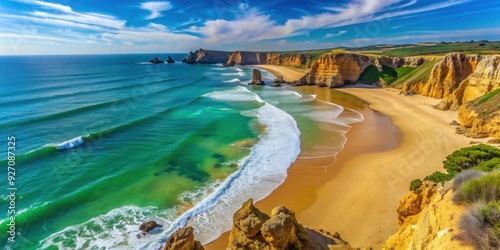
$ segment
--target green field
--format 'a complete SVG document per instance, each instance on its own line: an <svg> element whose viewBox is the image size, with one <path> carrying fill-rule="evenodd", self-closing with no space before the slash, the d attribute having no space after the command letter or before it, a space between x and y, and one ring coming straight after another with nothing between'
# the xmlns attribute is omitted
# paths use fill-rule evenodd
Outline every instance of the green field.
<svg viewBox="0 0 500 250"><path fill-rule="evenodd" d="M423 64L416 68L411 69L405 69L406 67L399 68L402 72L406 73L406 75L400 76L396 81L392 82L389 86L393 87L397 87L400 85L410 83L415 83L420 81L425 82L427 82L429 78L431 71L434 66L439 60L430 60L423 63Z"/></svg>
<svg viewBox="0 0 500 250"><path fill-rule="evenodd" d="M378 54L383 55L403 57L411 56L426 55L441 55L452 52L461 52L467 54L500 54L500 42L461 42L459 43L445 43L417 45L407 45L406 47L386 48L379 49L376 51L372 51L373 54ZM359 48L358 51L362 52L364 48Z"/></svg>

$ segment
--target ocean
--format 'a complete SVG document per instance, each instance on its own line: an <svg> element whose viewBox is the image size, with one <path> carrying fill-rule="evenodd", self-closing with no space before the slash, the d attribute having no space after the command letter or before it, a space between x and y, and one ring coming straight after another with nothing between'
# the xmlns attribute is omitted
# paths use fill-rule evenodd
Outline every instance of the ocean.
<svg viewBox="0 0 500 250"><path fill-rule="evenodd" d="M0 176L3 193L0 202L2 236L0 242L7 249L157 249L176 228L192 225L197 239L206 244L231 227L232 215L247 199L261 200L286 180L288 167L299 157L310 158L334 156L343 148L350 123L362 121L363 115L336 104L317 100L315 96L290 87L248 86L253 66L225 67L218 65L190 65L179 63L187 54L171 54L177 64L149 64L149 60L155 56L165 59L167 55L136 54L130 55L8 56L0 57L1 88L0 93ZM139 239L139 224L153 219L164 226ZM8 168L12 161L8 141L13 136L15 140L15 170ZM8 242L11 217L15 217L15 242ZM14 215L8 207L12 205L11 190L15 190ZM269 72L263 71L264 81L269 82L274 78ZM326 131L336 136L325 138L320 136ZM7 178L15 172L14 180Z"/></svg>

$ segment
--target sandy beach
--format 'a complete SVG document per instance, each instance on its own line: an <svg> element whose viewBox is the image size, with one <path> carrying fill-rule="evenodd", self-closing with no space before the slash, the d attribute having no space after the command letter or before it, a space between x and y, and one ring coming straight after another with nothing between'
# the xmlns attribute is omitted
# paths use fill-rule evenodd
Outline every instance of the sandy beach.
<svg viewBox="0 0 500 250"><path fill-rule="evenodd" d="M257 203L257 207L268 214L274 206L284 205L296 212L297 219L306 226L313 228L319 228L332 232L337 232L354 247L365 247L369 246L379 250L387 238L397 231L396 216L396 209L400 199L407 193L410 181L417 178L422 178L433 172L442 170L442 162L446 156L455 150L469 145L470 140L454 133L454 127L448 124L458 118L455 111L440 111L431 107L440 100L421 96L405 96L392 89L341 88L336 90L314 87L296 87L298 91L317 95L317 99L333 102L356 110L364 115L365 121L353 125L347 134L347 142L334 163L334 159L323 158L313 160L299 159L289 168L287 180L269 196ZM273 73L295 78L294 69L265 65L265 69ZM227 244L228 233L207 246L207 249L223 249ZM354 96L343 95L340 99L337 90Z"/></svg>

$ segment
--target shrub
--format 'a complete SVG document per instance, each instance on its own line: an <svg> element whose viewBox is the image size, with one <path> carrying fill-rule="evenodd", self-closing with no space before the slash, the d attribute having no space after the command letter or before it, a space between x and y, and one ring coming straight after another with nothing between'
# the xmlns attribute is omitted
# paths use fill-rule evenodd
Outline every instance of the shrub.
<svg viewBox="0 0 500 250"><path fill-rule="evenodd" d="M470 180L466 182L462 185L460 189L457 193L463 201L468 202L478 202L476 201L490 202L500 200L500 172L493 172L495 173L488 174L479 178Z"/></svg>
<svg viewBox="0 0 500 250"><path fill-rule="evenodd" d="M484 173L479 171L473 170L465 170L458 174L454 177L452 187L454 190L458 190L461 186L464 183L469 180L478 178L484 175Z"/></svg>
<svg viewBox="0 0 500 250"><path fill-rule="evenodd" d="M472 246L476 249L499 249L500 245L500 201L496 201L488 204L484 203L480 204L474 208L460 219L459 228L459 232L456 236L457 239L468 245Z"/></svg>
<svg viewBox="0 0 500 250"><path fill-rule="evenodd" d="M413 180L410 184L410 191L412 191L416 194L419 194L421 191L420 187L422 183L422 180L418 179Z"/></svg>
<svg viewBox="0 0 500 250"><path fill-rule="evenodd" d="M490 172L496 169L500 169L500 158L494 158L485 162L481 163L474 168L476 169L485 172Z"/></svg>
<svg viewBox="0 0 500 250"><path fill-rule="evenodd" d="M426 180L432 181L436 183L443 183L453 179L454 175L449 173L447 174L437 171L432 174L428 176L427 176L423 179Z"/></svg>
<svg viewBox="0 0 500 250"><path fill-rule="evenodd" d="M463 148L454 152L448 156L444 162L444 168L450 173L458 173L463 170L472 168L477 166L484 162L500 157L500 149L484 144Z"/></svg>

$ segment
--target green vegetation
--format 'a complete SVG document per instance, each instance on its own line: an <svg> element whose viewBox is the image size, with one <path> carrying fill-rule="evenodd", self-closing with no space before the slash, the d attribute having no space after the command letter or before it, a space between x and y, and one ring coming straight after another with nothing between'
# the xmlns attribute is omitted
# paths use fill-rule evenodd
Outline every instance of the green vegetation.
<svg viewBox="0 0 500 250"><path fill-rule="evenodd" d="M461 196L461 200L468 203L481 202L487 203L500 200L500 172L493 172L483 176L476 179L472 179L462 184L460 191L457 194Z"/></svg>
<svg viewBox="0 0 500 250"><path fill-rule="evenodd" d="M306 63L305 68L310 68L311 65L316 61L323 55L327 53L331 52L331 49L322 49L320 50L316 50L296 51L291 51L273 52L276 53L280 53L284 55L284 56L289 55L294 55L300 53L302 53L306 58ZM300 68L302 67L297 67Z"/></svg>
<svg viewBox="0 0 500 250"><path fill-rule="evenodd" d="M487 101L493 97L494 96L500 93L500 89L496 89L496 90L490 92L481 97L481 100L480 98L477 104L478 104L478 105L483 103Z"/></svg>
<svg viewBox="0 0 500 250"><path fill-rule="evenodd" d="M380 79L381 79L387 84L389 84L397 80L399 76L398 73L398 69L395 69L391 67L384 65L382 65L382 71L380 72L377 67L373 65L368 65L365 69L361 74L357 82L372 83L376 82ZM403 73L408 70L404 70Z"/></svg>
<svg viewBox="0 0 500 250"><path fill-rule="evenodd" d="M396 68L395 70L397 73L397 77L400 78L401 78L407 75L415 70L417 68L413 67L406 66L404 67Z"/></svg>
<svg viewBox="0 0 500 250"><path fill-rule="evenodd" d="M489 169L500 168L498 162L500 158L500 150L492 146L481 144L474 146L463 148L454 152L448 156L444 162L444 168L450 173L455 175L463 170L472 168L479 169Z"/></svg>
<svg viewBox="0 0 500 250"><path fill-rule="evenodd" d="M452 180L457 174L469 169L489 172L496 169L500 169L500 149L487 145L481 144L460 149L447 156L445 161L443 161L444 167L447 171L447 173L437 171L425 177L424 180L432 181L436 183L443 183ZM410 182L410 190L415 192L420 185L416 186L420 180L418 179ZM478 176L470 172L467 176Z"/></svg>
<svg viewBox="0 0 500 250"><path fill-rule="evenodd" d="M455 175L450 173L445 173L447 174L437 171L433 173L432 174L425 177L424 180L427 180L432 181L436 183L443 183L452 180Z"/></svg>
<svg viewBox="0 0 500 250"><path fill-rule="evenodd" d="M368 65L361 74L358 80L360 82L364 82L373 83L378 81L380 77L380 73L377 68L377 67L373 65Z"/></svg>
<svg viewBox="0 0 500 250"><path fill-rule="evenodd" d="M494 54L500 52L500 42L484 42L484 45L485 46L480 46L483 42L469 42L449 43L427 44L405 45L407 46L396 48L392 48L384 49L378 48L378 51L371 53L374 53L391 56L405 57L410 56L425 55L438 54L440 55L452 52L460 52L468 54Z"/></svg>
<svg viewBox="0 0 500 250"><path fill-rule="evenodd" d="M427 82L430 76L431 71L434 66L439 60L430 60L425 62L417 68L413 68L411 71L407 69L400 69L406 73L406 74L402 76L399 76L397 80L391 83L389 86L394 87L396 87L403 84L411 84L421 82Z"/></svg>
<svg viewBox="0 0 500 250"><path fill-rule="evenodd" d="M422 180L418 179L413 180L410 184L410 191L412 191L416 194L419 194L421 191L420 187L422 183Z"/></svg>
<svg viewBox="0 0 500 250"><path fill-rule="evenodd" d="M399 76L397 70L394 69L394 68L384 65L382 65L382 72L380 72L380 78L388 84L390 84L398 79Z"/></svg>

